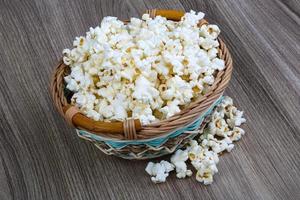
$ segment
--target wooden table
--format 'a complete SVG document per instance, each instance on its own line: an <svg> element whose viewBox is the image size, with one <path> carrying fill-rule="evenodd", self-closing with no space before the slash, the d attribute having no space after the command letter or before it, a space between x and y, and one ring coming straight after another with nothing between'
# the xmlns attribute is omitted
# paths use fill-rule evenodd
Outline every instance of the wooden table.
<svg viewBox="0 0 300 200"><path fill-rule="evenodd" d="M13 199L191 199L300 199L300 57L300 3L295 0L259 0L255 1L237 0L218 1L192 0L145 1L141 0L78 0L74 1L44 0L19 1L14 0L1 0L0 5L0 151L0 200ZM98 25L103 16L112 15L124 20L132 16L139 17L143 11L150 8L162 8L204 11L208 20L219 25L222 31L221 35L228 45L234 59L234 73L229 87L225 93L234 99L237 106L245 111L248 122L243 127L247 133L230 154L226 154L220 158L219 171L212 186L205 186L196 182L195 178L177 179L173 173L164 184L155 185L144 171L147 161L129 161L107 156L101 153L91 144L78 138L73 130L62 119L54 108L48 91L49 77L54 66L60 58L65 47L70 47L75 36L83 35L89 27Z"/></svg>

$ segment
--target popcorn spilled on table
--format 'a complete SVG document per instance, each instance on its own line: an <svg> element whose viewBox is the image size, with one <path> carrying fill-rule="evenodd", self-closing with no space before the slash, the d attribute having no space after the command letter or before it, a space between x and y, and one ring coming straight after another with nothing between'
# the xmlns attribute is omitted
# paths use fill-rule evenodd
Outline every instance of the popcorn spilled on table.
<svg viewBox="0 0 300 200"><path fill-rule="evenodd" d="M218 172L217 165L219 161L219 155L225 151L230 152L234 147L233 142L240 140L245 133L239 126L247 121L243 116L243 112L238 110L233 104L233 102L231 98L227 96L223 100L214 110L206 127L201 133L200 131L198 140L191 140L184 150L180 149L175 152L171 157L171 162L162 160L160 163L149 162L145 170L151 176L151 180L155 183L165 182L170 172L176 169L176 178L184 178L187 176L192 176L192 172L189 168L188 170L186 162L189 161L196 172L195 176L197 181L207 185L213 183L213 176Z"/></svg>

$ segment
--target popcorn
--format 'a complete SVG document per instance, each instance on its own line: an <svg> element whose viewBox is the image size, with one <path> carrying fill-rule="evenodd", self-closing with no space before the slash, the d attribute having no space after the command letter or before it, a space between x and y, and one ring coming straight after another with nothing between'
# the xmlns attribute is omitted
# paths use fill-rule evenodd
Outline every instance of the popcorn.
<svg viewBox="0 0 300 200"><path fill-rule="evenodd" d="M68 89L72 91L77 91L79 90L79 86L75 79L73 79L69 76L67 76L63 79L67 82L67 87L66 85L67 89Z"/></svg>
<svg viewBox="0 0 300 200"><path fill-rule="evenodd" d="M201 36L213 39L216 39L220 33L220 31L219 27L215 25L209 24L210 25L205 25L201 26L200 30L200 34Z"/></svg>
<svg viewBox="0 0 300 200"><path fill-rule="evenodd" d="M215 48L211 48L213 49L209 49L207 53L207 54L209 58L209 59L213 59L217 57L218 50Z"/></svg>
<svg viewBox="0 0 300 200"><path fill-rule="evenodd" d="M188 158L188 153L187 151L183 151L179 149L175 153L171 158L171 163L174 164L174 165L176 169L176 176L179 178L185 178L186 176L190 176L192 175L192 171L191 170L187 170L187 166L185 162Z"/></svg>
<svg viewBox="0 0 300 200"><path fill-rule="evenodd" d="M108 87L105 88L105 87L100 88L97 92L97 94L105 99L106 99L110 102L112 101L116 94L115 91L112 86L108 86Z"/></svg>
<svg viewBox="0 0 300 200"><path fill-rule="evenodd" d="M146 20L150 20L151 19L149 14L143 14L142 17L142 19L146 21Z"/></svg>
<svg viewBox="0 0 300 200"><path fill-rule="evenodd" d="M125 120L127 118L127 114L128 104L126 100L126 96L122 94L117 94L115 98L112 102L111 105L114 109L114 117L113 115L112 119L119 120Z"/></svg>
<svg viewBox="0 0 300 200"><path fill-rule="evenodd" d="M167 117L165 118L168 118L181 111L180 110L180 109L178 105L179 105L180 101L176 100L168 102L167 106L165 106L159 110Z"/></svg>
<svg viewBox="0 0 300 200"><path fill-rule="evenodd" d="M211 38L200 38L200 44L203 49L207 50L218 47L219 45L218 41Z"/></svg>
<svg viewBox="0 0 300 200"><path fill-rule="evenodd" d="M171 157L171 163L164 161L156 164L149 162L146 168L147 173L152 176L151 180L156 183L165 181L169 171L176 169L176 178L184 178L192 175L192 171L187 169L186 161L189 160L196 171L196 180L206 185L213 183L213 176L218 172L217 165L219 161L219 154L225 151L230 152L234 147L233 141L238 141L244 134L244 130L236 126L232 127L228 125L226 120L235 118L238 114L240 117L243 112L239 111L234 107L232 99L229 97L224 97L221 103L216 107L211 115L207 126L201 133L199 139L199 143L195 140L190 140L185 150L177 150Z"/></svg>
<svg viewBox="0 0 300 200"><path fill-rule="evenodd" d="M234 127L232 131L232 133L230 137L231 140L233 141L237 141L241 139L242 135L246 134L244 133L246 132L242 129L238 127Z"/></svg>
<svg viewBox="0 0 300 200"><path fill-rule="evenodd" d="M218 118L213 119L208 125L208 127L212 135L216 135L221 136L224 132L229 131L228 126L228 125L225 120L225 119L217 117Z"/></svg>
<svg viewBox="0 0 300 200"><path fill-rule="evenodd" d="M194 140L190 140L190 146L186 149L189 153L189 158L191 162L191 163L197 171L196 178L197 181L202 182L204 181L205 184L208 184L212 182L212 175L218 172L216 165L219 161L217 153L208 149L208 146L202 145L204 144L200 145Z"/></svg>
<svg viewBox="0 0 300 200"><path fill-rule="evenodd" d="M218 58L214 58L211 63L212 68L217 70L221 70L220 71L224 69L225 67L225 65L224 60Z"/></svg>
<svg viewBox="0 0 300 200"><path fill-rule="evenodd" d="M129 80L131 83L133 80L134 76L136 73L134 68L126 68L122 71L121 72L121 77L122 77Z"/></svg>
<svg viewBox="0 0 300 200"><path fill-rule="evenodd" d="M156 163L150 162L148 163L146 168L145 170L151 177L152 175L151 179L154 183L158 183L165 182L166 180L166 178L169 174L169 172L174 170L174 165L166 161L162 160L160 163Z"/></svg>
<svg viewBox="0 0 300 200"><path fill-rule="evenodd" d="M101 115L97 112L94 110L88 110L86 113L87 117L89 117L93 119L94 120L98 121L100 119Z"/></svg>
<svg viewBox="0 0 300 200"><path fill-rule="evenodd" d="M213 135L209 134L207 135L207 139L203 140L202 143L203 146L211 147L212 151L216 153L220 153L226 150L229 152L233 149L234 145L233 143L232 145L232 140L224 134L224 139L219 140L214 137Z"/></svg>
<svg viewBox="0 0 300 200"><path fill-rule="evenodd" d="M133 107L132 112L132 117L135 118L139 118L142 124L148 124L156 120L155 116L154 116L151 108L149 104L145 104L137 102L133 102L135 103L131 103L132 107Z"/></svg>
<svg viewBox="0 0 300 200"><path fill-rule="evenodd" d="M93 109L96 98L92 93L83 93L77 92L79 93L75 93L72 98L72 101L75 101L77 105L81 106L81 107L90 110L88 109Z"/></svg>
<svg viewBox="0 0 300 200"><path fill-rule="evenodd" d="M226 114L229 118L226 120L229 126L232 128L235 126L239 126L246 121L243 117L243 112L238 110L234 107L231 107L227 113Z"/></svg>
<svg viewBox="0 0 300 200"><path fill-rule="evenodd" d="M214 76L210 75L207 75L209 76L205 76L202 80L203 80L203 83L208 83L206 84L212 85L214 81Z"/></svg>
<svg viewBox="0 0 300 200"><path fill-rule="evenodd" d="M63 55L63 60L64 64L69 65L73 64L72 63L71 52L69 49L64 49L62 53L63 53L64 57Z"/></svg>
<svg viewBox="0 0 300 200"><path fill-rule="evenodd" d="M196 12L194 11L189 12L191 13L186 13L183 18L182 23L183 25L187 26L191 26L196 27L199 21L204 18L205 14L201 12L200 12L196 14Z"/></svg>
<svg viewBox="0 0 300 200"><path fill-rule="evenodd" d="M102 116L104 117L102 118L109 118L113 117L114 111L114 109L112 105L109 105L108 101L105 99L101 99L103 100L100 100L98 104L96 106L97 109L99 114Z"/></svg>
<svg viewBox="0 0 300 200"><path fill-rule="evenodd" d="M221 104L217 107L219 113L224 113L222 114L226 116L226 122L231 129L235 127L235 126L239 126L244 123L247 121L245 120L247 119L243 118L243 112L238 110L234 105L233 107L233 102L231 98L229 97L225 97Z"/></svg>
<svg viewBox="0 0 300 200"><path fill-rule="evenodd" d="M66 88L73 92L72 103L76 106L87 116L95 120L103 120L108 121L115 120L122 121L130 118L139 119L143 125L172 116L181 111L181 107L189 103L200 94L205 92L209 86L215 82L215 72L223 70L225 66L224 61L218 57L218 36L221 30L215 25L204 25L198 28L198 21L204 18L204 13L192 11L185 14L178 23L159 16L152 19L148 14L144 14L141 19L133 18L126 24L115 17L104 17L100 26L89 29L85 36L76 37L73 43L73 49L63 49L63 62L70 67L71 71L64 79L66 83ZM233 110L226 110L225 115L230 115L226 122L230 127L244 122L241 114Z"/></svg>
<svg viewBox="0 0 300 200"><path fill-rule="evenodd" d="M193 96L193 93L192 88L189 84L188 82L187 82L177 75L175 75L175 76L166 81L167 88L173 91L173 98L177 99L179 101L179 105L184 105L189 102ZM178 102L175 100L173 100L177 102L174 103L177 103Z"/></svg>
<svg viewBox="0 0 300 200"><path fill-rule="evenodd" d="M225 108L227 106L233 106L233 102L232 98L228 97L230 96L225 96L220 105L218 106L221 107Z"/></svg>
<svg viewBox="0 0 300 200"><path fill-rule="evenodd" d="M207 168L202 172L200 171L201 170L197 171L196 175L196 179L198 182L202 182L206 185L211 184L213 181L213 174L211 169Z"/></svg>
<svg viewBox="0 0 300 200"><path fill-rule="evenodd" d="M143 75L139 76L135 82L135 88L133 93L132 94L133 97L139 101L140 101L144 103L150 103L154 101L154 99L158 97L159 93L159 91L153 87L153 84L143 76L141 76Z"/></svg>

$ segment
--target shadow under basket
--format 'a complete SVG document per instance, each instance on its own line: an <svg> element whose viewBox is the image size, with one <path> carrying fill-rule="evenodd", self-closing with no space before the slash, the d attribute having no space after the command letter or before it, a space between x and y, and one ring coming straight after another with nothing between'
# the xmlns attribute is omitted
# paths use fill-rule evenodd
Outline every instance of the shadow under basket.
<svg viewBox="0 0 300 200"><path fill-rule="evenodd" d="M206 124L208 117L216 106L222 101L222 95L230 80L233 67L231 56L226 46L222 40L218 38L219 44L218 57L225 61L225 69L215 74L215 82L210 86L205 94L200 96L175 115L167 119L147 125L142 125L138 119L129 119L122 122L109 122L95 121L87 117L83 114L74 106L69 104L68 100L72 94L66 92L65 88L64 77L70 73L70 68L61 61L58 64L52 76L50 87L50 91L55 105L60 113L68 122L74 126L79 137L90 141L105 154L118 156L127 159L148 159L158 157L169 154L182 147L191 139L193 139ZM165 17L170 20L179 21L184 14L184 11L168 10L159 10L155 9L146 11L152 17L159 15ZM208 22L202 19L198 24L199 27Z"/></svg>

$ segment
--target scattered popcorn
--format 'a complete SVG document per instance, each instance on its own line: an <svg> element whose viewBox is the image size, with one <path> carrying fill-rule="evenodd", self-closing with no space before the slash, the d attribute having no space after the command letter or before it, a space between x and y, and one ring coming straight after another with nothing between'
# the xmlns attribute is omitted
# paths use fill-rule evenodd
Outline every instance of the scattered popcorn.
<svg viewBox="0 0 300 200"><path fill-rule="evenodd" d="M170 163L166 161L163 160L159 163L157 163L149 162L145 170L151 177L152 175L151 179L154 183L158 183L165 182L166 180L166 178L169 174L169 172L174 170L174 166Z"/></svg>
<svg viewBox="0 0 300 200"><path fill-rule="evenodd" d="M174 165L176 169L176 176L179 178L185 178L186 176L190 176L192 175L192 171L187 169L187 166L185 162L188 158L188 153L189 152L178 149L175 153L171 158L171 163L174 164Z"/></svg>
<svg viewBox="0 0 300 200"><path fill-rule="evenodd" d="M213 175L212 171L208 168L206 168L203 172L199 171L197 171L196 178L196 179L198 182L202 182L206 185L211 184L213 181Z"/></svg>
<svg viewBox="0 0 300 200"><path fill-rule="evenodd" d="M238 111L234 106L232 109L232 106L230 110L227 115L227 112L226 115L230 118L225 121L228 123L229 127L234 128L232 127L239 126L246 121L242 116L243 116L243 112L242 111Z"/></svg>
<svg viewBox="0 0 300 200"><path fill-rule="evenodd" d="M238 127L234 127L232 131L231 130L231 134L230 139L233 141L237 141L241 139L242 135L246 134L245 133L244 130Z"/></svg>
<svg viewBox="0 0 300 200"><path fill-rule="evenodd" d="M237 127L246 121L243 117L243 112L238 110L233 104L231 97L225 97L222 101L214 110L210 117L210 120L199 137L199 141L191 140L190 141L185 150L178 149L171 157L171 161L173 168L175 166L177 178L184 178L192 175L192 171L187 169L186 162L188 159L197 172L196 175L196 180L206 185L213 183L213 176L218 172L217 165L219 161L219 155L225 151L230 152L234 147L233 142L240 140L242 136L245 133L243 129ZM145 170L151 175L147 170L152 169L153 163L150 162ZM234 120L239 119L238 123ZM229 125L233 120L235 122ZM165 177L162 174L161 177Z"/></svg>
<svg viewBox="0 0 300 200"><path fill-rule="evenodd" d="M141 19L133 18L126 24L115 17L104 17L100 26L90 28L85 37L76 37L73 43L73 49L63 49L63 62L70 67L71 73L65 77L66 88L74 93L70 103L79 107L83 114L95 120L103 120L108 121L115 120L122 121L129 118L140 119L142 124L147 124L170 117L181 111L181 107L189 103L196 97L204 93L215 81L215 72L223 70L225 66L224 60L218 58L218 51L219 43L217 38L221 30L215 25L204 25L198 28L198 21L204 18L204 13L192 11L185 14L178 23L159 16L152 19L148 14L144 14ZM225 114L235 116L227 122L230 127L243 123L242 113L229 109Z"/></svg>

